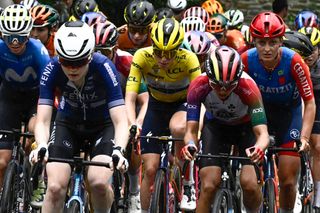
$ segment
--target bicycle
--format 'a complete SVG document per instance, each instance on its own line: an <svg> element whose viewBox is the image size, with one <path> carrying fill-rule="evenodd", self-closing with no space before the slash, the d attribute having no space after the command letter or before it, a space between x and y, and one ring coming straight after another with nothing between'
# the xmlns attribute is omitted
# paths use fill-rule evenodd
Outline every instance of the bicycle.
<svg viewBox="0 0 320 213"><path fill-rule="evenodd" d="M54 162L67 163L74 168L71 176L71 180L69 186L70 190L70 194L69 198L66 203L64 211L66 213L89 213L91 209L89 203L89 196L86 190L84 178L85 176L85 166L100 166L110 168L110 164L101 162L91 161L87 161L80 157L76 156L72 159L54 158L49 157L48 162Z"/></svg>
<svg viewBox="0 0 320 213"><path fill-rule="evenodd" d="M30 138L34 136L34 135L28 132L21 133L21 129L13 129L12 131L8 130L0 130L0 134L7 135L12 135L13 148L10 161L8 164L5 174L2 193L1 200L0 209L0 213L7 213L23 211L30 211L31 207L30 206L32 188L31 188L29 180L30 180L30 165L29 160L27 155L26 157L24 149L26 142L26 138ZM24 137L21 145L20 141L20 137Z"/></svg>
<svg viewBox="0 0 320 213"><path fill-rule="evenodd" d="M312 213L313 211L312 203L313 191L313 186L314 188L313 181L311 167L310 159L308 154L304 152L301 152L301 171L300 175L298 191L299 191L299 198L301 201L302 206L302 210L301 213Z"/></svg>
<svg viewBox="0 0 320 213"><path fill-rule="evenodd" d="M230 161L240 161L238 162L250 161L250 158L246 157L242 157L230 155L228 154L222 153L217 155L205 154L196 154L197 162L201 158L216 158L220 159L222 164L221 167L221 183L220 187L216 193L214 200L212 204L212 213L226 212L231 213L236 213L241 212L241 206L240 199L237 194L236 189L236 183L235 176L232 172L232 166ZM257 166L254 164L259 182L260 177Z"/></svg>
<svg viewBox="0 0 320 213"><path fill-rule="evenodd" d="M129 197L129 183L130 185L128 173L126 171L123 175L119 170L115 170L113 174L113 181L114 197L114 201L111 210L111 212L116 213L122 212L127 213L128 211L129 203L128 205ZM138 126L134 125L130 128L129 141L129 142L126 149L125 155L126 159L131 159L132 150L133 151L137 153L137 141L135 140L135 136L137 131L137 127ZM119 160L115 157L113 157L112 161L116 164L117 164Z"/></svg>
<svg viewBox="0 0 320 213"><path fill-rule="evenodd" d="M170 165L169 161L169 157L170 147L169 142L183 141L183 139L177 138L172 138L169 136L140 136L140 138L153 139L159 141L162 145L162 153L160 157L160 164L158 169L156 173L154 185L150 203L150 213L169 213L178 212L180 208L179 209L179 204L181 201L182 196L181 193L181 174L180 170L178 166L174 164ZM172 146L171 152L174 156L174 146Z"/></svg>
<svg viewBox="0 0 320 213"><path fill-rule="evenodd" d="M279 194L277 170L276 159L276 153L283 151L299 152L297 148L287 148L275 147L275 140L273 136L271 136L270 139L270 145L267 149L264 165L264 183L262 188L263 194L263 206L261 210L262 213L277 213L279 209ZM296 146L300 148L300 141L296 139ZM304 188L305 184L301 183L302 188L300 189ZM303 156L306 154L303 153L299 153ZM304 162L303 158L302 156L301 161L302 162ZM301 164L304 165L304 163Z"/></svg>

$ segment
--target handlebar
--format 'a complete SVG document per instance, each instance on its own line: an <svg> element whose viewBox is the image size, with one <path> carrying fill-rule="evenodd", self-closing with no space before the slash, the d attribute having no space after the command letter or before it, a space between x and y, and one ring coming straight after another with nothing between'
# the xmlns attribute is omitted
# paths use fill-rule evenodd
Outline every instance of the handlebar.
<svg viewBox="0 0 320 213"><path fill-rule="evenodd" d="M183 141L183 138L173 138L170 136L139 136L139 138L152 139L157 140L161 142L165 142L174 141L172 142L179 141Z"/></svg>
<svg viewBox="0 0 320 213"><path fill-rule="evenodd" d="M95 161L87 161L80 157L75 157L72 159L54 158L50 158L49 156L48 162L54 162L67 163L71 165L89 166L99 166L103 167L110 168L110 163L99 162Z"/></svg>

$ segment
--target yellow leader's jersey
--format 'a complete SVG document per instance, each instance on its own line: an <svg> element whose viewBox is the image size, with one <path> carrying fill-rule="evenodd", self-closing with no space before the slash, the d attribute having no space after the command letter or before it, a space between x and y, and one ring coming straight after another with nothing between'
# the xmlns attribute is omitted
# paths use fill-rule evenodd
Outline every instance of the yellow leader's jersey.
<svg viewBox="0 0 320 213"><path fill-rule="evenodd" d="M153 47L148 47L137 50L134 55L126 87L126 91L138 92L140 84L141 78L143 78L151 95L158 101L169 102L185 101L188 87L191 81L201 74L200 65L196 55L188 50L182 49L178 50L174 60L167 70L161 69L157 64L156 60L153 55Z"/></svg>

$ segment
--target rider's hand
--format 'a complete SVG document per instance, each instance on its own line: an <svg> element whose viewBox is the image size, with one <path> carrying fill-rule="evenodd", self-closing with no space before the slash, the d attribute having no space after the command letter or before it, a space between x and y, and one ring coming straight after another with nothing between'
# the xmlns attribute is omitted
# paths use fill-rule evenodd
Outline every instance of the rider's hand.
<svg viewBox="0 0 320 213"><path fill-rule="evenodd" d="M250 147L245 150L247 155L253 163L261 164L263 162L265 153L264 152L260 147L256 146L251 146L253 147Z"/></svg>
<svg viewBox="0 0 320 213"><path fill-rule="evenodd" d="M38 154L41 148L45 148L46 150L45 156L45 160L49 159L48 158L48 147L47 143L39 143L41 144L37 144L37 148L31 151L31 152L29 156L29 160L31 164L33 164L37 162L38 160Z"/></svg>
<svg viewBox="0 0 320 213"><path fill-rule="evenodd" d="M116 169L122 172L128 171L127 170L129 166L127 159L124 156L122 148L119 146L117 146L113 148L112 159L113 159L112 168L113 170L116 165ZM118 162L113 162L116 161Z"/></svg>
<svg viewBox="0 0 320 213"><path fill-rule="evenodd" d="M197 147L194 142L195 141L189 141L188 144L183 147L181 151L181 157L185 159L185 160L189 160L189 161L193 160L194 156L194 155L197 151ZM191 155L190 150L194 150L194 153L192 154Z"/></svg>
<svg viewBox="0 0 320 213"><path fill-rule="evenodd" d="M310 147L308 139L306 137L302 137L300 138L301 144L301 145L298 152L306 151L306 152L310 150Z"/></svg>

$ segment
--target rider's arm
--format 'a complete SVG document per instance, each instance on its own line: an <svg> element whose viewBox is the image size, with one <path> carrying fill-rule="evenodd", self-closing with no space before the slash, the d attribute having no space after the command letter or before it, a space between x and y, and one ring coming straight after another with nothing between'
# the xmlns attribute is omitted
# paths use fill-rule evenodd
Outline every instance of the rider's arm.
<svg viewBox="0 0 320 213"><path fill-rule="evenodd" d="M50 125L52 113L52 106L48 105L38 105L37 109L37 113L35 127L35 139L39 147L40 144L47 144L49 140L50 130Z"/></svg>
<svg viewBox="0 0 320 213"><path fill-rule="evenodd" d="M199 126L199 122L197 121L190 120L186 122L188 123L187 124L186 131L184 138L184 143L187 144L191 141L193 141L197 147L198 145L198 136Z"/></svg>
<svg viewBox="0 0 320 213"><path fill-rule="evenodd" d="M292 74L295 80L301 96L304 102L305 107L303 116L303 120L301 132L301 139L303 143L308 142L309 140L315 116L316 109L313 91L312 83L308 66L304 63L300 55L299 54L295 54L292 60L291 65L292 69Z"/></svg>
<svg viewBox="0 0 320 213"><path fill-rule="evenodd" d="M256 142L255 146L257 146L262 150L266 150L269 144L269 136L267 128L267 125L263 124L259 125L257 125L253 127L253 130L256 137Z"/></svg>
<svg viewBox="0 0 320 213"><path fill-rule="evenodd" d="M113 107L109 110L112 121L114 126L115 132L114 136L115 135L114 139L115 141L115 146L119 146L124 150L126 147L128 141L129 133L128 131L124 131L128 128L126 111L125 106L126 105L118 105L120 106Z"/></svg>
<svg viewBox="0 0 320 213"><path fill-rule="evenodd" d="M137 98L139 106L140 106L140 109L136 119L136 124L140 126L141 127L142 127L143 121L146 114L147 109L148 105L148 102L149 96L148 92L142 92L144 93L140 93Z"/></svg>
<svg viewBox="0 0 320 213"><path fill-rule="evenodd" d="M128 120L130 125L135 124L136 122L136 102L142 76L141 72L143 67L142 67L139 62L141 56L142 58L142 54L140 54L140 50L139 52L138 50L134 56L127 81L126 87L125 102L127 109Z"/></svg>

